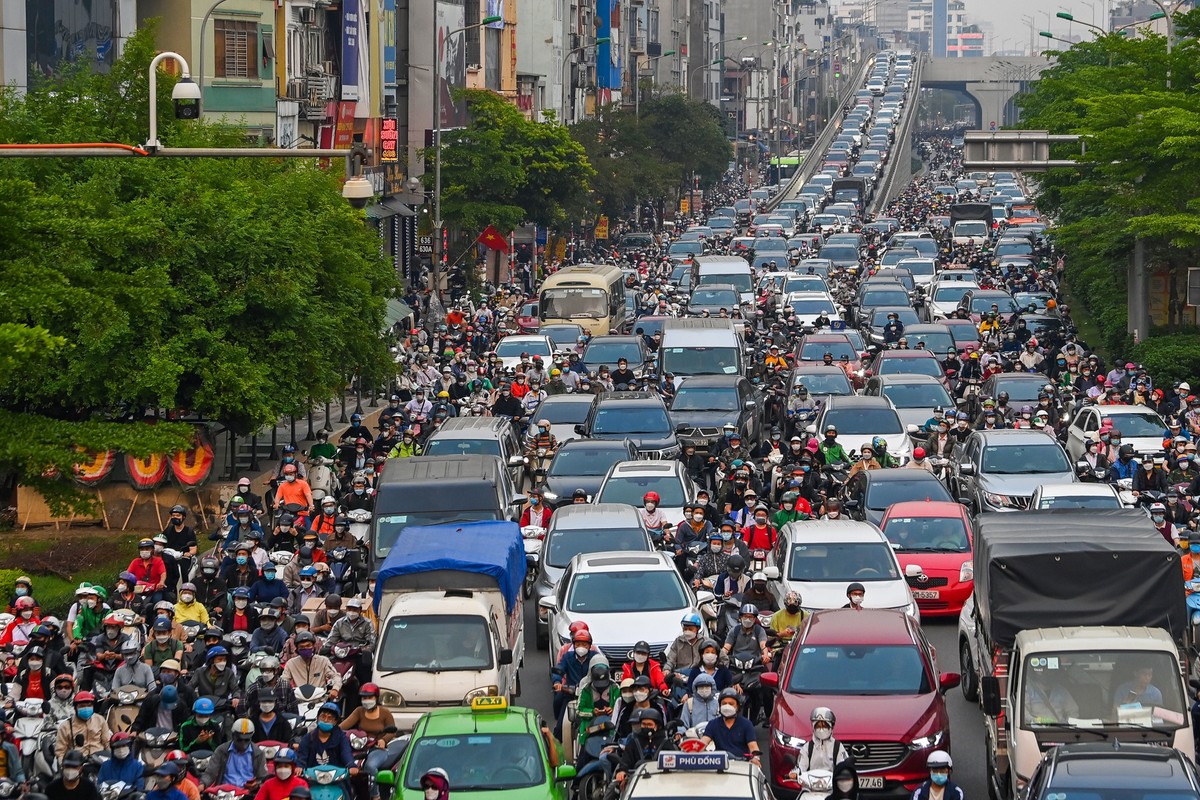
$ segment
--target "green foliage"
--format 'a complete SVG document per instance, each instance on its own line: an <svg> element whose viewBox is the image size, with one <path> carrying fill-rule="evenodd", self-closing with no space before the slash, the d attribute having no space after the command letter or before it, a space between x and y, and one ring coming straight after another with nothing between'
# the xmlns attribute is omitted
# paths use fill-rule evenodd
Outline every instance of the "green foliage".
<svg viewBox="0 0 1200 800"><path fill-rule="evenodd" d="M643 102L637 112L616 107L603 108L596 117L572 125L571 134L582 144L597 173L593 181L596 203L602 212L614 217L622 216L640 200L675 201L682 189L690 187L693 175L698 176L702 187L712 186L724 172L731 157L731 148L723 130L719 113L712 105L672 93L659 96Z"/></svg>
<svg viewBox="0 0 1200 800"><path fill-rule="evenodd" d="M1173 336L1153 337L1137 344L1132 349L1133 357L1137 362L1145 365L1147 369L1155 378L1156 385L1162 386L1181 381L1194 381L1200 373L1200 334L1178 334Z"/></svg>
<svg viewBox="0 0 1200 800"><path fill-rule="evenodd" d="M139 418L145 408L182 409L247 433L313 400L329 398L342 390L348 372L357 367L367 375L383 375L390 359L380 336L386 298L396 285L393 273L379 255L377 237L341 198L337 177L308 160L135 158L7 159L0 161L0 393L0 479L26 481L59 495L59 489L38 478L46 465L70 466L74 446L142 453L177 449L191 438L187 428L118 425L104 420ZM0 93L0 142L140 142L147 134L147 66L155 52L152 27L137 32L108 76L75 70L32 86L28 94ZM170 118L171 79L159 75L160 138L170 146L225 146L241 142L237 131Z"/></svg>
<svg viewBox="0 0 1200 800"><path fill-rule="evenodd" d="M442 133L442 209L445 220L475 235L489 224L504 233L527 221L551 228L567 221L567 209L578 204L586 194L593 171L582 147L572 140L564 127L552 122L540 123L527 120L516 107L501 96L486 90L460 90L455 93L468 107L471 119L463 129ZM433 178L431 169L425 175L427 182ZM432 153L425 154L428 163L432 163Z"/></svg>

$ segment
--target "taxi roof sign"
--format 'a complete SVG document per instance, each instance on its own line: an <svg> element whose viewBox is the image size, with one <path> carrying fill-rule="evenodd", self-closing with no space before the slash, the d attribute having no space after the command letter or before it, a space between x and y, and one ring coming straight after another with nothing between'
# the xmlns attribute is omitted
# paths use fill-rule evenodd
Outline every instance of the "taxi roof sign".
<svg viewBox="0 0 1200 800"><path fill-rule="evenodd" d="M728 753L723 751L681 752L669 751L671 752L660 752L658 758L658 766L660 770L695 771L724 771L728 769L729 759Z"/></svg>
<svg viewBox="0 0 1200 800"><path fill-rule="evenodd" d="M472 712L477 713L502 712L508 710L508 702L506 698L500 697L485 696L473 698L470 705Z"/></svg>

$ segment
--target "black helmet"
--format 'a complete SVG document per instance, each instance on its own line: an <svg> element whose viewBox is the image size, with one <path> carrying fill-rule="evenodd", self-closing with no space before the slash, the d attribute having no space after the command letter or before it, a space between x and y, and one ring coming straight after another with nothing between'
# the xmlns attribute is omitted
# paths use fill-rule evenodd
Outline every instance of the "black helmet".
<svg viewBox="0 0 1200 800"><path fill-rule="evenodd" d="M1122 444L1118 452L1119 458L1126 459L1132 458L1134 454L1134 447L1130 444Z"/></svg>
<svg viewBox="0 0 1200 800"><path fill-rule="evenodd" d="M593 685L602 690L607 689L611 684L611 675L610 668L608 664L601 661L592 665L589 670L589 676Z"/></svg>
<svg viewBox="0 0 1200 800"><path fill-rule="evenodd" d="M186 516L187 510L184 506L180 504L176 504L170 509L170 513L173 514L177 513L182 514Z"/></svg>
<svg viewBox="0 0 1200 800"><path fill-rule="evenodd" d="M587 498L587 492L582 488L577 488L573 493L573 498Z"/></svg>
<svg viewBox="0 0 1200 800"><path fill-rule="evenodd" d="M651 707L639 710L636 721L640 723L650 721L661 727L663 724L663 718L661 712L656 708Z"/></svg>
<svg viewBox="0 0 1200 800"><path fill-rule="evenodd" d="M734 699L740 706L742 701L741 696L736 689L730 687L721 691L719 695L719 701L729 698Z"/></svg>
<svg viewBox="0 0 1200 800"><path fill-rule="evenodd" d="M846 594L848 595L854 592L860 592L865 594L865 588L863 584L858 582L852 582L847 586Z"/></svg>
<svg viewBox="0 0 1200 800"><path fill-rule="evenodd" d="M85 762L84 754L79 750L73 749L66 752L61 762L61 766L66 767L82 767Z"/></svg>
<svg viewBox="0 0 1200 800"><path fill-rule="evenodd" d="M726 563L727 571L731 573L739 573L744 571L746 567L746 563L743 557L737 553L729 557Z"/></svg>

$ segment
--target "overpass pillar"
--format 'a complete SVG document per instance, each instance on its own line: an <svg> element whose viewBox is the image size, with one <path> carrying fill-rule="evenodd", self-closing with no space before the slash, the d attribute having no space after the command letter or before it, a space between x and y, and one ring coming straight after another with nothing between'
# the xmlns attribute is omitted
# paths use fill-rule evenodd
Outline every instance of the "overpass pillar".
<svg viewBox="0 0 1200 800"><path fill-rule="evenodd" d="M987 82L967 82L964 89L977 103L983 118L979 120L979 128L984 131L989 130L993 121L997 129L1004 127L1004 114L1007 103L1014 94L1011 84Z"/></svg>

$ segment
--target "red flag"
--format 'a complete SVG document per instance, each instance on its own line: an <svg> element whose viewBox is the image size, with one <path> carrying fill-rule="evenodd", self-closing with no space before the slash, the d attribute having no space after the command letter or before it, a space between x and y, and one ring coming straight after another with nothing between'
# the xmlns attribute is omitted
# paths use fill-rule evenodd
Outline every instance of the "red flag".
<svg viewBox="0 0 1200 800"><path fill-rule="evenodd" d="M498 232L491 224L480 235L476 241L493 250L498 250L504 252L509 252L509 244L505 237Z"/></svg>

